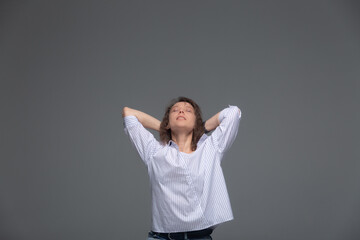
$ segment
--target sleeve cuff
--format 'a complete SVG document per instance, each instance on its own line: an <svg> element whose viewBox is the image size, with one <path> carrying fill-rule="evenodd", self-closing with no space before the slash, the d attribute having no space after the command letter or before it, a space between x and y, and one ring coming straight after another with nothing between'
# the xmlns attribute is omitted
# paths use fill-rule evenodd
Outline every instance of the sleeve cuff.
<svg viewBox="0 0 360 240"><path fill-rule="evenodd" d="M139 123L138 119L134 116L128 116L124 117L124 126L126 127L130 127Z"/></svg>
<svg viewBox="0 0 360 240"><path fill-rule="evenodd" d="M221 122L226 116L232 112L236 111L240 111L237 114L238 118L241 118L241 110L236 106L232 105L228 105L228 107L222 110L219 115L219 121Z"/></svg>
<svg viewBox="0 0 360 240"><path fill-rule="evenodd" d="M128 134L128 129L130 129L130 128L139 124L140 124L139 120L134 116L127 116L123 118L123 125L125 133Z"/></svg>

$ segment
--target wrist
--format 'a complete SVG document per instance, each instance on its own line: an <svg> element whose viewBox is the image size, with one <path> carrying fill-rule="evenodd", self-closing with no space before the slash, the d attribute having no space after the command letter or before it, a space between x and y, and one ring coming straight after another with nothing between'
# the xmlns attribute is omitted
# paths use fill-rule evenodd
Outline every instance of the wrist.
<svg viewBox="0 0 360 240"><path fill-rule="evenodd" d="M204 121L203 124L203 126L205 134L209 133L210 131L206 129L206 126L205 128L206 121Z"/></svg>

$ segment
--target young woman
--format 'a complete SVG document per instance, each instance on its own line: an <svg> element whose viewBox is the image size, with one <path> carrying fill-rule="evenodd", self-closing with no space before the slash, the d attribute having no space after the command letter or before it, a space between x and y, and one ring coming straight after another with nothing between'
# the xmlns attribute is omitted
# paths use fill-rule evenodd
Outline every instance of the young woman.
<svg viewBox="0 0 360 240"><path fill-rule="evenodd" d="M148 235L148 240L159 239L211 239L211 233L218 224L234 219L221 166L221 162L225 153L232 144L237 134L241 113L240 109L235 106L230 106L224 109L203 123L199 106L191 98L179 97L171 102L166 109L162 122L143 112L126 107L123 110L125 131L134 145L147 168L151 185L152 201L152 230ZM153 129L160 132L160 141L156 140L152 134L146 128ZM211 135L203 134L212 131Z"/></svg>

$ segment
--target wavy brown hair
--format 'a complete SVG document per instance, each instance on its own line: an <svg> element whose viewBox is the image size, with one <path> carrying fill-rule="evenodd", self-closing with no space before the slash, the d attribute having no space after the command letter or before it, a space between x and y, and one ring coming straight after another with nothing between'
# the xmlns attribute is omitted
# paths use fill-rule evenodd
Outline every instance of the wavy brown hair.
<svg viewBox="0 0 360 240"><path fill-rule="evenodd" d="M197 148L197 144L202 135L204 134L205 130L203 123L201 110L199 106L192 99L180 96L180 97L173 99L170 103L166 108L165 113L160 126L160 139L163 144L167 144L172 138L171 133L171 129L167 129L167 127L169 123L169 119L170 111L173 106L174 105L179 102L186 102L190 104L191 104L194 109L195 116L196 118L195 122L195 126L193 130L192 140L191 147L194 152Z"/></svg>

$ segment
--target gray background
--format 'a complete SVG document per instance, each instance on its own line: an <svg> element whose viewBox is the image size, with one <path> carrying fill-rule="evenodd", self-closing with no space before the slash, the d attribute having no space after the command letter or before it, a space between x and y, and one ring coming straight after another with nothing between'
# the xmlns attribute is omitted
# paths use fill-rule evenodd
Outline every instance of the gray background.
<svg viewBox="0 0 360 240"><path fill-rule="evenodd" d="M202 107L204 118L208 118L230 104L240 106L243 114L237 139L223 162L223 167L234 212L235 220L218 227L214 234L215 239L292 240L302 239L351 240L360 239L360 172L359 135L360 9L358 1L63 1L2 1L0 7L1 150L0 173L0 239L145 239L150 226L150 194L146 169L123 131L121 111L124 106L134 107L161 119L165 107L172 98L182 95L192 98Z"/></svg>

